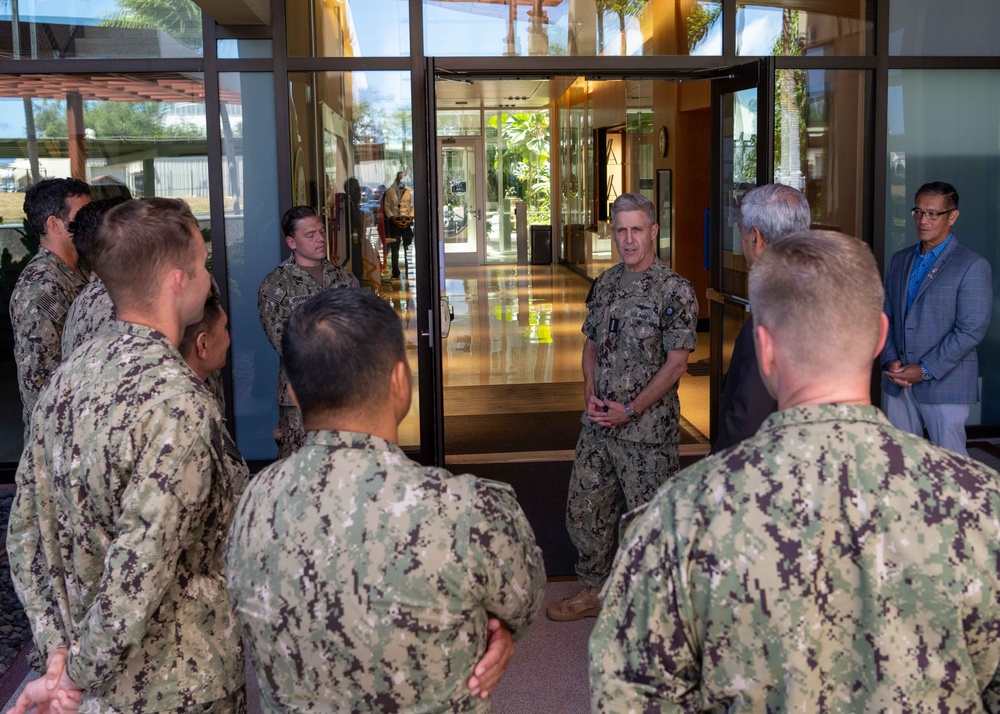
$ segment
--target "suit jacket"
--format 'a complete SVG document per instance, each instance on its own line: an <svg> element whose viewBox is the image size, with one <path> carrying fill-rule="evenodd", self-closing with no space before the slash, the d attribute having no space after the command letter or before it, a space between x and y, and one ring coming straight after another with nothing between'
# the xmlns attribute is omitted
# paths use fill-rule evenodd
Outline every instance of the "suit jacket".
<svg viewBox="0 0 1000 714"><path fill-rule="evenodd" d="M766 418L777 409L777 402L767 391L760 376L753 338L753 320L747 318L735 341L731 360L720 402L719 431L710 453L716 453L755 434Z"/></svg>
<svg viewBox="0 0 1000 714"><path fill-rule="evenodd" d="M973 403L978 401L978 363L976 347L985 337L992 312L992 286L991 267L985 259L962 245L953 236L920 285L909 312L906 307L908 279L914 259L915 248L911 246L894 254L885 277L885 312L889 319L889 334L879 364L895 358L906 364L923 364L935 378L911 386L916 401L926 403ZM902 389L883 376L882 387L889 395L898 396Z"/></svg>

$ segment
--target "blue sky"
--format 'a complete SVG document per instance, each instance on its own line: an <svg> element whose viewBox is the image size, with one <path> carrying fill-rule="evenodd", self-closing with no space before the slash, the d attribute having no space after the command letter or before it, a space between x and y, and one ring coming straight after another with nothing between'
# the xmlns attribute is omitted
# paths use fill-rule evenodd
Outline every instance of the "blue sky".
<svg viewBox="0 0 1000 714"><path fill-rule="evenodd" d="M115 11L118 7L117 0L19 0L19 14L22 21L34 20L56 22L63 22L70 20L78 24L95 24L100 21L102 15ZM10 2L4 2L0 7L0 20L11 20Z"/></svg>

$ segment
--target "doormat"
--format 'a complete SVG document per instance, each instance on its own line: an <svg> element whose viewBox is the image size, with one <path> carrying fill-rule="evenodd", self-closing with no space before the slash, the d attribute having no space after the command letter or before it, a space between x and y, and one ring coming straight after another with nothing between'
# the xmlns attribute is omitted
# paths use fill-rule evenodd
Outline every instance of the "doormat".
<svg viewBox="0 0 1000 714"><path fill-rule="evenodd" d="M580 410L568 411L450 416L444 418L445 454L464 454L574 450L582 427ZM682 445L707 443L704 437L683 418L680 429Z"/></svg>

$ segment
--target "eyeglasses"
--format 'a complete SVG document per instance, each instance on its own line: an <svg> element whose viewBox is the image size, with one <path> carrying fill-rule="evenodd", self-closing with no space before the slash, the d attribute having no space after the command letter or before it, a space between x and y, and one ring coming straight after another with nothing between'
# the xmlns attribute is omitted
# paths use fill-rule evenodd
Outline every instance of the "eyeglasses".
<svg viewBox="0 0 1000 714"><path fill-rule="evenodd" d="M957 209L950 209L943 211L924 211L915 207L910 210L911 215L918 220L926 216L930 220L934 221L944 215L954 211Z"/></svg>

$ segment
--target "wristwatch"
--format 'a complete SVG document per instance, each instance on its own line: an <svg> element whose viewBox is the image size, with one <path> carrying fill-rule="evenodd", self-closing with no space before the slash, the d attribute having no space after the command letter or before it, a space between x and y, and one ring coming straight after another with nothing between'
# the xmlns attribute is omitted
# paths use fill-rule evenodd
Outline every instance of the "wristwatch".
<svg viewBox="0 0 1000 714"><path fill-rule="evenodd" d="M933 375L931 375L923 364L920 365L921 371L921 377L923 381L929 381L933 379Z"/></svg>
<svg viewBox="0 0 1000 714"><path fill-rule="evenodd" d="M631 402L625 405L624 409L629 421L634 422L638 421L639 415L634 413Z"/></svg>

